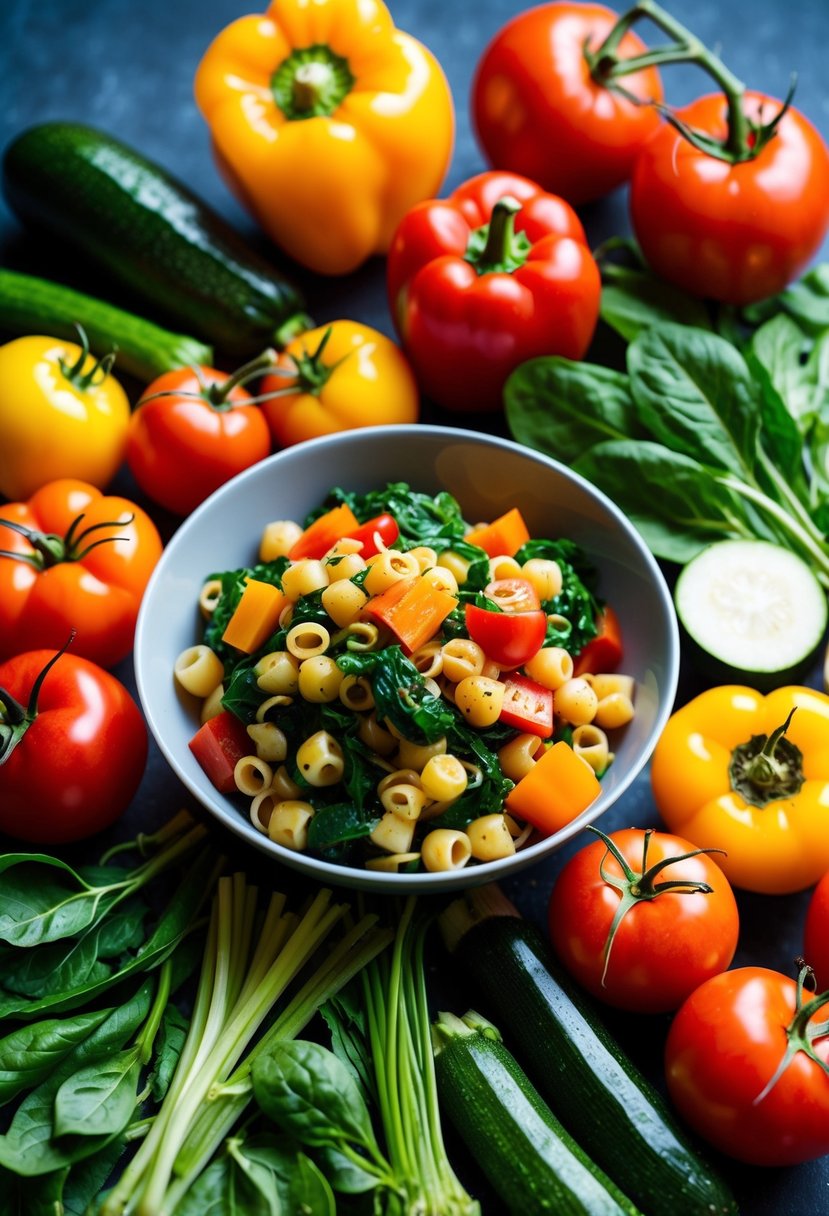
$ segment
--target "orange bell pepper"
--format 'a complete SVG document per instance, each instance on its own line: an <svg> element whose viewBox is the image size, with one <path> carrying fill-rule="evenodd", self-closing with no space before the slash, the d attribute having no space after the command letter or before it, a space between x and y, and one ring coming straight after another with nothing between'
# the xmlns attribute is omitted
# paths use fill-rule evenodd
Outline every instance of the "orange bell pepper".
<svg viewBox="0 0 829 1216"><path fill-rule="evenodd" d="M545 751L542 756L508 793L505 800L506 809L533 826L544 835L550 835L564 827L590 806L601 791L600 783L592 770L565 741L558 741Z"/></svg>
<svg viewBox="0 0 829 1216"><path fill-rule="evenodd" d="M382 0L274 0L265 14L240 17L215 37L196 71L195 101L211 129L214 148L225 177L271 238L301 264L323 274L347 274L373 254L386 252L399 221L412 205L436 194L448 166L453 146L454 112L450 89L438 62L424 46L396 28Z"/></svg>

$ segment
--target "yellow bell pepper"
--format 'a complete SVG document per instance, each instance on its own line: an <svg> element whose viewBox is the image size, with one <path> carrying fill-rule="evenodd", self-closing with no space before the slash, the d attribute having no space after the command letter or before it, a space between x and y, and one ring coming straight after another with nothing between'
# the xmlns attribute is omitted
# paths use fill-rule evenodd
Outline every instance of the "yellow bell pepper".
<svg viewBox="0 0 829 1216"><path fill-rule="evenodd" d="M269 236L295 259L320 274L349 273L372 254L386 252L399 221L412 205L437 193L451 158L455 116L450 89L438 62L424 46L396 28L382 0L273 0L265 15L245 16L233 22L214 39L197 69L194 88L197 103L211 130L214 149L226 178Z"/></svg>
<svg viewBox="0 0 829 1216"><path fill-rule="evenodd" d="M829 869L829 696L808 687L784 686L765 696L747 687L728 685L709 689L678 710L669 721L652 756L651 779L656 806L669 829L700 847L725 850L716 860L734 886L761 893L786 894L810 887Z"/></svg>

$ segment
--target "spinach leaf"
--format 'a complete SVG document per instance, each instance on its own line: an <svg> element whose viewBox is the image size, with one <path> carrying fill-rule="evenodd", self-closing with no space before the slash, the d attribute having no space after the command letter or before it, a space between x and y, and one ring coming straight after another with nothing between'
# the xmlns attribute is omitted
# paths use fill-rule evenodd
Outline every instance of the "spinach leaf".
<svg viewBox="0 0 829 1216"><path fill-rule="evenodd" d="M341 843L366 837L372 832L379 822L379 814L367 814L352 803L340 802L318 808L308 826L308 849L313 850L325 850Z"/></svg>
<svg viewBox="0 0 829 1216"><path fill-rule="evenodd" d="M13 1030L0 1040L0 1103L7 1102L25 1090L32 1088L44 1080L77 1045L82 1042L111 1015L111 1008L77 1014L63 1019L49 1019L27 1024Z"/></svg>
<svg viewBox="0 0 829 1216"><path fill-rule="evenodd" d="M301 1040L277 1041L269 1050L256 1055L252 1069L253 1092L259 1107L279 1127L305 1145L315 1147L349 1144L361 1149L373 1150L377 1145L366 1104L350 1072L333 1053L318 1043Z"/></svg>
<svg viewBox="0 0 829 1216"><path fill-rule="evenodd" d="M706 329L711 329L711 319L704 303L698 299L687 294L645 268L624 266L605 262L602 266L603 281L600 310L601 319L627 341L632 340L644 329L669 323L676 323Z"/></svg>
<svg viewBox="0 0 829 1216"><path fill-rule="evenodd" d="M467 529L457 500L445 490L434 496L412 490L406 482L388 483L385 488L362 494L336 487L330 493L323 508L316 515L340 502L348 502L360 522L364 522L383 512L388 512L396 518L404 548L409 543L426 543L426 538L438 534L448 537L461 538Z"/></svg>
<svg viewBox="0 0 829 1216"><path fill-rule="evenodd" d="M706 546L716 540L756 534L753 526L747 525L743 501L719 480L717 473L694 460L663 445L649 442L622 441L597 445L576 463L575 470L590 480L611 497L639 530L652 552L658 557L682 564L686 563ZM766 531L764 539L775 539ZM653 491L658 486L658 497Z"/></svg>
<svg viewBox="0 0 829 1216"><path fill-rule="evenodd" d="M55 1098L63 1083L80 1071L102 1063L123 1049L146 1019L151 1003L153 982L147 979L130 1000L113 1009L107 1018L85 1039L76 1046L41 1084L27 1095L15 1112L7 1133L0 1137L0 1165L26 1177L45 1174L71 1164L97 1152L112 1138L111 1132L100 1135L70 1135L56 1139L54 1126Z"/></svg>
<svg viewBox="0 0 829 1216"><path fill-rule="evenodd" d="M189 1027L189 1022L174 1004L168 1004L165 1008L154 1044L154 1066L149 1078L149 1083L152 1095L156 1102L161 1103L166 1093L181 1054Z"/></svg>
<svg viewBox="0 0 829 1216"><path fill-rule="evenodd" d="M129 1122L137 1103L137 1088L141 1068L140 1047L134 1046L128 1049L114 1053L106 1059L81 1069L63 1082L54 1097L54 1136L92 1136L120 1134Z"/></svg>
<svg viewBox="0 0 829 1216"><path fill-rule="evenodd" d="M113 985L138 972L147 971L161 964L185 938L197 913L209 893L217 862L211 849L205 849L194 861L162 910L151 934L136 954L122 963L105 978L99 978L36 998L29 998L7 991L0 991L0 1017L32 1017L46 1010L59 1011L71 1009L98 996Z"/></svg>
<svg viewBox="0 0 829 1216"><path fill-rule="evenodd" d="M279 1199L281 1213L306 1213L310 1216L327 1216L336 1212L330 1186L310 1158L300 1151L295 1142L286 1136L277 1137L261 1134L237 1142L237 1152L243 1154L245 1158L269 1171L275 1184Z"/></svg>
<svg viewBox="0 0 829 1216"><path fill-rule="evenodd" d="M282 1210L277 1185L272 1173L258 1163L249 1161L240 1154L229 1151L210 1163L176 1207L176 1216L281 1216Z"/></svg>
<svg viewBox="0 0 829 1216"><path fill-rule="evenodd" d="M509 377L504 388L505 414L512 437L517 441L569 464L595 443L611 439L635 437L643 433L635 413L627 375L604 367L571 361L561 357L535 358L519 366Z"/></svg>
<svg viewBox="0 0 829 1216"><path fill-rule="evenodd" d="M782 311L791 317L808 334L818 337L829 328L829 262L819 264L778 295L744 309L745 318L752 324L760 324Z"/></svg>
<svg viewBox="0 0 829 1216"><path fill-rule="evenodd" d="M639 419L656 441L707 466L727 470L746 480L752 481L757 458L760 411L759 392L740 353L725 339L698 329L672 325L642 332L628 347L627 360L631 389Z"/></svg>
<svg viewBox="0 0 829 1216"><path fill-rule="evenodd" d="M17 853L0 856L0 940L17 947L31 947L75 935L100 919L122 892L113 885L95 887L86 882L78 872L59 858L44 854Z"/></svg>
<svg viewBox="0 0 829 1216"><path fill-rule="evenodd" d="M96 1152L72 1166L64 1183L61 1199L63 1206L63 1216L90 1216L91 1206L94 1201L101 1199L104 1186L125 1151L125 1140L116 1136Z"/></svg>
<svg viewBox="0 0 829 1216"><path fill-rule="evenodd" d="M802 433L806 432L829 394L829 376L822 374L821 357L810 358L811 343L804 332L791 317L783 313L774 317L759 328L752 336L747 359L756 377L759 369L769 379ZM829 350L825 340L820 345Z"/></svg>
<svg viewBox="0 0 829 1216"><path fill-rule="evenodd" d="M99 941L103 926L99 923L88 928L77 937L54 942L26 951L16 950L5 953L2 960L3 985L7 992L32 999L49 997L54 993L83 988L109 978L113 968L99 959Z"/></svg>
<svg viewBox="0 0 829 1216"><path fill-rule="evenodd" d="M62 1201L62 1194L69 1171L68 1166L39 1177L24 1179L11 1171L0 1168L0 1210L4 1216L55 1216L66 1211Z"/></svg>
<svg viewBox="0 0 829 1216"><path fill-rule="evenodd" d="M445 735L454 718L454 713L442 698L434 696L427 688L420 672L403 654L399 646L392 646L379 651L362 654L343 654L337 662L345 674L367 674L371 679L378 720L388 717L401 734L411 741L431 743Z"/></svg>

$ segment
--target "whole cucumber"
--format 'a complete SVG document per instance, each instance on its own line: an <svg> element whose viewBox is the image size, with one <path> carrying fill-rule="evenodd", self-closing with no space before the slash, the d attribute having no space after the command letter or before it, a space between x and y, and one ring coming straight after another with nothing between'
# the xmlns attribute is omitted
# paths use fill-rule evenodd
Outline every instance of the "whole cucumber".
<svg viewBox="0 0 829 1216"><path fill-rule="evenodd" d="M47 122L24 129L8 146L3 160L3 189L9 205L23 224L81 254L171 323L178 324L230 355L247 356L271 345L280 346L310 323L300 291L244 243L240 235L222 218L168 172L109 135L77 123Z"/></svg>

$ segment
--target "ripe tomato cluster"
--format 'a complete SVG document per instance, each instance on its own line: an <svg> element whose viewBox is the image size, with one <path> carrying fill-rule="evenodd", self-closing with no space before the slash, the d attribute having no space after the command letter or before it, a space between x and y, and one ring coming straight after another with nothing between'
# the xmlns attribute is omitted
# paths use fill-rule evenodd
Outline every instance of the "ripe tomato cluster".
<svg viewBox="0 0 829 1216"><path fill-rule="evenodd" d="M646 1014L674 1013L665 1044L665 1076L670 1099L688 1125L720 1151L748 1164L787 1166L829 1153L829 1042L826 1019L829 991L829 873L819 882L810 899L804 930L804 960L796 979L764 966L731 966L740 937L738 905L728 879L710 850L699 850L683 838L663 831L628 829L604 836L580 849L564 865L553 886L548 907L550 940L563 964L587 991L610 1006Z"/></svg>

